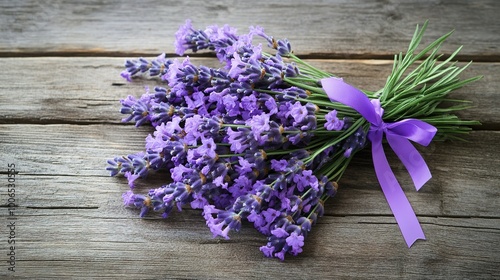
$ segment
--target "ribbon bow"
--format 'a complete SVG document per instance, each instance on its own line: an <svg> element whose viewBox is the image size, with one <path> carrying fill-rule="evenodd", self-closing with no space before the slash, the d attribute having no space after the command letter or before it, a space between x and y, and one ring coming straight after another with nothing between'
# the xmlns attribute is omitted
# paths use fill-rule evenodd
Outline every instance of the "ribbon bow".
<svg viewBox="0 0 500 280"><path fill-rule="evenodd" d="M425 122L415 119L407 119L392 123L386 123L382 121L383 110L378 99L371 100L362 92L356 88L346 83L340 78L332 78L321 79L322 86L331 101L337 101L354 109L358 112L371 124L368 134L368 138L372 144L372 154L375 171L383 192L398 224L404 238L409 248L418 239L425 239L425 235L411 206L403 191L390 167L383 149L382 142L384 133L390 146L407 169L418 191L432 176L423 158L409 140L413 141L425 146L430 143L437 131L435 127Z"/></svg>

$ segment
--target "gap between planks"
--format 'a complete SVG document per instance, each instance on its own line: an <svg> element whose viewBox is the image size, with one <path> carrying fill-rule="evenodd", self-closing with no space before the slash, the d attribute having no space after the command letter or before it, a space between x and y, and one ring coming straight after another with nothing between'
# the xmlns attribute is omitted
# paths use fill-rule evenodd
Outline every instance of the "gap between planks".
<svg viewBox="0 0 500 280"><path fill-rule="evenodd" d="M50 57L65 57L118 58L154 57L158 56L161 53L137 52L126 52L104 51L100 52L90 51L51 51L43 52L28 50L26 51L0 51L0 58L27 58ZM298 56L302 59L314 59L337 60L343 60L347 59L352 60L394 60L394 54L359 53L358 54L338 52L340 53L319 53L299 54ZM500 62L500 54L496 55L467 55L457 54L454 61L461 62L467 62L471 61L478 62L487 62L491 63ZM190 53L188 57L195 58L215 58L213 53L209 52L203 53ZM166 53L166 57L174 58L180 56L174 53ZM449 54L443 54L439 60L440 61L446 60L449 56Z"/></svg>

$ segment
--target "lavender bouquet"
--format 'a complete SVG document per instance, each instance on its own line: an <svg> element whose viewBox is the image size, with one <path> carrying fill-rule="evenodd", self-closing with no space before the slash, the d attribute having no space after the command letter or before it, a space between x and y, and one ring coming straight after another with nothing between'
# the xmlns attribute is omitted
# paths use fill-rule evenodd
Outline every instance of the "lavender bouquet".
<svg viewBox="0 0 500 280"><path fill-rule="evenodd" d="M457 76L469 65L459 67L453 60L459 49L443 61L438 53L441 45L451 33L444 35L420 51L416 52L428 23L417 29L406 53L395 56L392 72L383 88L375 92L359 90L331 74L318 69L295 56L288 39L275 39L259 27L251 27L248 34L240 34L230 26L211 26L203 30L194 29L189 20L176 33L176 53L182 56L188 50L195 52L205 50L213 52L221 64L220 68L193 65L188 58L166 59L165 53L150 61L143 58L126 61L122 76L129 81L139 77L158 79L161 85L139 97L129 96L121 101L125 122L134 121L136 126L151 125L156 131L146 137L144 151L108 160L110 175L124 174L132 190L136 179L144 178L152 171L167 170L170 174L163 185L144 194L129 191L122 195L125 205L139 208L141 218L151 211L157 212L166 218L175 207L180 211L185 206L200 210L213 236L228 238L231 230L238 231L245 219L267 238L267 244L259 248L265 256L284 259L286 254L296 255L302 252L305 239L318 218L323 215L325 201L336 194L339 181L353 156L370 142L377 177L408 245L424 236L417 219L385 158L382 142L385 138L408 170L418 190L431 176L424 161L409 140L426 145L433 139L459 138L478 122L461 120L452 113L469 107L466 101L448 99L448 93L480 78L461 79ZM439 105L444 101L451 105L445 107ZM268 53L263 48L263 44L269 47Z"/></svg>

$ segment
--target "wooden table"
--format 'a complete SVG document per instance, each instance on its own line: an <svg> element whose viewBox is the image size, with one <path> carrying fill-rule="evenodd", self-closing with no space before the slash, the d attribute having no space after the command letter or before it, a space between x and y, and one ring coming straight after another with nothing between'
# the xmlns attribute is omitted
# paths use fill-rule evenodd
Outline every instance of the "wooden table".
<svg viewBox="0 0 500 280"><path fill-rule="evenodd" d="M265 279L382 278L500 278L500 130L500 19L500 2L495 0L389 1L334 0L330 1L234 1L89 1L85 4L60 1L4 1L0 2L0 206L0 278L15 276L22 278L131 278L140 279L183 278ZM257 248L267 241L248 224L228 241L212 238L199 211L185 209L166 220L158 218L139 219L137 211L122 207L121 194L129 188L124 178L111 178L105 170L107 158L141 150L145 136L152 130L121 123L119 99L131 94L137 96L143 93L144 83L127 83L119 76L125 58L154 57L163 51L172 56L174 32L188 17L199 27L228 23L244 31L251 25L262 25L268 33L292 41L296 54L362 88L375 90L382 86L391 69L392 54L405 50L416 25L431 20L424 44L455 28L455 33L442 48L447 55L462 44L460 63L476 61L462 76L485 75L481 81L453 93L453 97L473 100L475 107L459 114L464 118L480 120L483 124L467 137L469 142L440 142L421 150L434 176L417 194L403 167L393 154L389 159L426 233L427 241L418 241L411 249L407 248L376 180L369 151L358 154L342 181L338 195L327 203L327 210L306 241L303 253L284 262L263 257ZM15 207L9 207L8 176L9 163L15 166ZM215 64L215 59L203 55L193 58L194 63ZM140 188L158 187L165 179L160 175ZM15 272L9 271L9 256L15 252ZM8 243L13 224L15 247Z"/></svg>

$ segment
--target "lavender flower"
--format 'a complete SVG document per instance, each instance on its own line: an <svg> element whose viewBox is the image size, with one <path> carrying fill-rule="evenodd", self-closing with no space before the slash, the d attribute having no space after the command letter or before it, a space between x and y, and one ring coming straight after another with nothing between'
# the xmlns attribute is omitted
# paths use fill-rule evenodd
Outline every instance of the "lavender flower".
<svg viewBox="0 0 500 280"><path fill-rule="evenodd" d="M183 55L185 51L189 49L196 53L199 50L212 48L214 47L210 44L210 40L208 36L204 31L200 30L196 30L192 28L191 20L186 20L185 25L181 26L181 28L175 33L176 39L176 43L175 48L176 54Z"/></svg>
<svg viewBox="0 0 500 280"><path fill-rule="evenodd" d="M337 112L336 110L332 110L332 111L325 115L326 122L324 125L324 127L328 130L333 130L337 131L341 130L344 126L344 121L337 118Z"/></svg>
<svg viewBox="0 0 500 280"><path fill-rule="evenodd" d="M132 191L128 191L122 195L123 200L125 206L134 206L137 208L141 209L140 216L140 217L144 217L147 214L151 207L151 200L150 198L143 195L133 194L133 192Z"/></svg>
<svg viewBox="0 0 500 280"><path fill-rule="evenodd" d="M125 65L126 70L124 70L120 75L128 81L131 82L133 77L135 77L146 74L149 74L150 77L161 76L165 74L168 70L169 66L172 64L172 60L167 60L164 52L156 58L150 61L142 57L138 59L134 60L126 60Z"/></svg>
<svg viewBox="0 0 500 280"><path fill-rule="evenodd" d="M345 151L344 156L348 158L349 157L355 152L361 149L365 146L367 132L360 128L345 141L343 148Z"/></svg>
<svg viewBox="0 0 500 280"><path fill-rule="evenodd" d="M219 236L229 239L228 234L230 230L238 231L241 227L241 216L234 212L230 210L217 210L214 206L208 205L204 207L203 217L205 217L206 223L210 229L214 237ZM213 217L213 214L216 214L216 218Z"/></svg>
<svg viewBox="0 0 500 280"><path fill-rule="evenodd" d="M152 210L167 218L176 207L180 212L185 207L204 210L202 214L213 236L228 238L231 231L238 231L245 219L267 238L267 244L259 248L265 256L283 260L287 254L296 255L302 252L305 240L317 220L324 212L324 201L336 194L338 186L336 182L342 175L351 156L365 146L368 127L366 122L350 109L330 101L324 93L319 80L333 76L309 65L295 56L288 39L277 39L265 33L262 27L251 27L247 34L238 34L237 30L227 25L220 27L213 25L203 30L194 28L189 20L176 32L175 50L180 56L189 50L193 52L204 50L213 51L222 64L221 69L194 65L189 58L170 60L163 54L150 61L144 58L127 60L121 76L130 81L136 77L160 77L164 84L142 94L139 98L129 96L121 101L121 113L126 115L124 122L134 121L136 126L150 124L155 131L146 137L144 151L110 159L106 168L112 176L122 175L127 178L130 187L134 189L136 180L143 179L153 171L165 170L170 173L169 183L153 189L144 195L129 191L123 194L124 205L139 208L141 218ZM261 44L252 43L255 36L263 38L271 50L269 54ZM381 110L381 99L373 103Z"/></svg>
<svg viewBox="0 0 500 280"><path fill-rule="evenodd" d="M132 120L136 121L136 127L146 123L150 121L149 111L150 107L150 102L151 98L149 94L147 93L141 96L141 98L137 99L134 97L129 95L126 99L121 100L122 107L120 111L123 115L124 114L130 115L126 118L122 119L122 122L128 122Z"/></svg>

